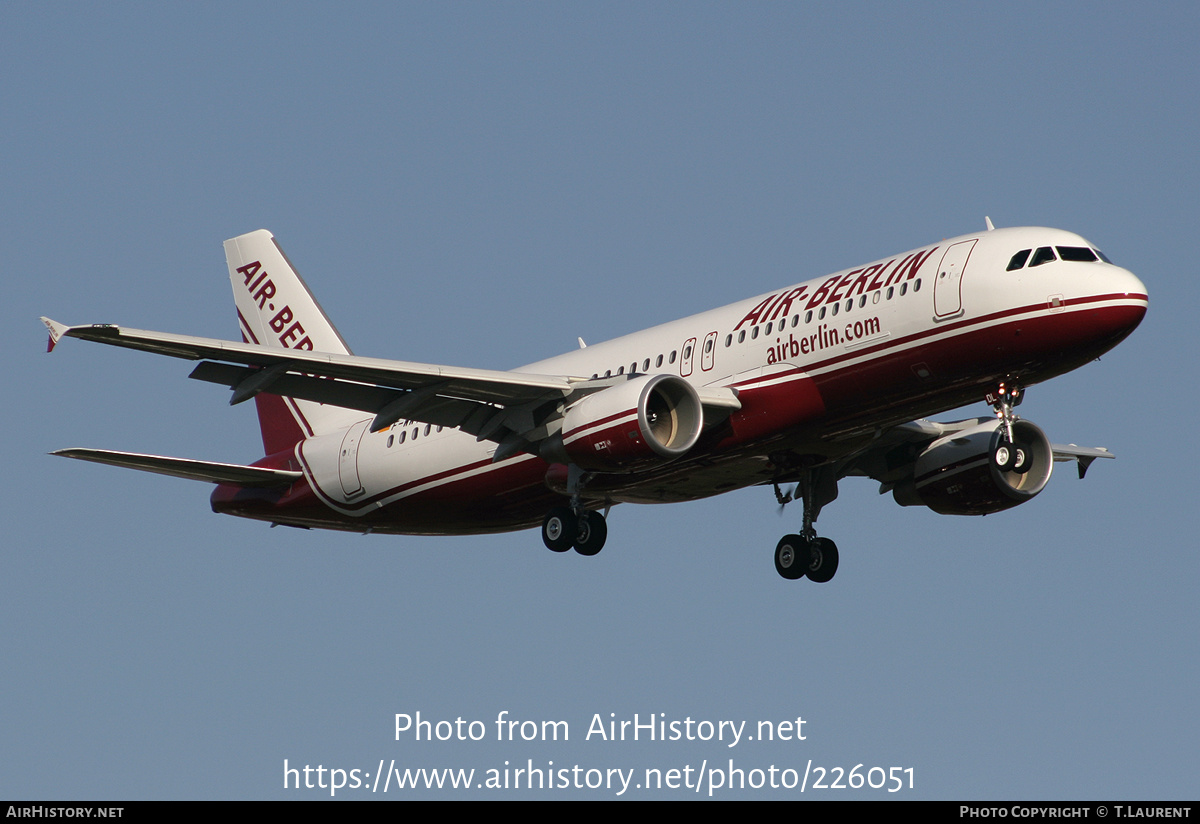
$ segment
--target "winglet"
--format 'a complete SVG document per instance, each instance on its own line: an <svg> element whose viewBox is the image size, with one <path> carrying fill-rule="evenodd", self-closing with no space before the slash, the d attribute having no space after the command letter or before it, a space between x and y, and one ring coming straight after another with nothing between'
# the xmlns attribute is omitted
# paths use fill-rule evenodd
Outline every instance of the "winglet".
<svg viewBox="0 0 1200 824"><path fill-rule="evenodd" d="M43 316L40 319L49 331L49 337L47 347L47 353L52 352L59 340L71 327Z"/></svg>

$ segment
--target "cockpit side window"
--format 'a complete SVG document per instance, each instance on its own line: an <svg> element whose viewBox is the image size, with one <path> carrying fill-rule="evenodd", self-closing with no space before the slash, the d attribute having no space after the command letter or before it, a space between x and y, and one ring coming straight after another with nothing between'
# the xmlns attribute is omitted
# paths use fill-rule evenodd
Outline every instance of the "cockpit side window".
<svg viewBox="0 0 1200 824"><path fill-rule="evenodd" d="M1089 247L1077 247L1060 246L1056 247L1060 258L1065 261L1096 262L1097 258L1094 252Z"/></svg>
<svg viewBox="0 0 1200 824"><path fill-rule="evenodd" d="M1028 259L1032 249L1024 249L1014 255L1009 262L1006 271L1012 271L1017 270L1023 267Z"/></svg>
<svg viewBox="0 0 1200 824"><path fill-rule="evenodd" d="M1032 268L1057 259L1051 247L1039 247L1034 254L1029 266Z"/></svg>
<svg viewBox="0 0 1200 824"><path fill-rule="evenodd" d="M1102 251L1098 249L1094 249L1095 252L1101 260L1108 264L1112 264L1112 262Z"/></svg>

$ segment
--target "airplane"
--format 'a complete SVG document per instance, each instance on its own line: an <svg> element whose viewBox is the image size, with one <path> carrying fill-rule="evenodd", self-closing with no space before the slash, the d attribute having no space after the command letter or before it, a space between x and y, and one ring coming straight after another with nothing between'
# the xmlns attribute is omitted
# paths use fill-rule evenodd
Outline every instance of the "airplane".
<svg viewBox="0 0 1200 824"><path fill-rule="evenodd" d="M1114 457L1107 449L1051 444L1040 428L1014 413L1028 387L1080 367L1113 348L1139 325L1149 305L1144 283L1078 234L1050 228L995 228L988 217L985 228L618 338L505 372L355 356L269 231L257 230L224 242L243 343L155 332L104 324L69 326L42 317L50 333L48 352L66 336L200 362L189 377L230 387L232 404L255 400L265 456L248 466L96 449L62 449L51 454L214 483L213 511L287 526L395 534L481 534L537 527L550 551L595 555L604 545L613 504L687 502L750 486L771 487L781 507L794 498L802 503L802 529L779 540L773 557L782 578L829 582L840 564L836 543L817 535L814 524L844 477L871 477L902 506L923 506L942 514L985 515L1032 500L1047 484L1055 461L1075 461L1080 480L1094 460ZM926 419L981 399L993 407L990 415L943 424Z"/></svg>

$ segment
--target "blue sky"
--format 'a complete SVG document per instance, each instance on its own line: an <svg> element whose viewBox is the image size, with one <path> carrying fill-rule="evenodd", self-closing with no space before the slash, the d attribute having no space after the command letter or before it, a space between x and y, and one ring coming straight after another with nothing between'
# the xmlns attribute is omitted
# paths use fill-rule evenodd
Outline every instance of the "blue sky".
<svg viewBox="0 0 1200 824"><path fill-rule="evenodd" d="M913 767L914 790L806 792L814 798L1194 798L1197 767L1195 555L1195 259L1200 14L1194 4L596 4L466 4L10 5L0 12L4 285L6 525L0 581L2 796L50 798L325 798L329 791L283 790L283 763L375 771L381 759L410 767L663 768L729 762L740 768ZM1080 482L1063 466L1036 501L988 518L954 518L897 506L867 481L846 480L818 526L842 548L838 579L825 586L782 581L771 567L774 542L800 525L798 506L779 516L770 490L749 490L690 505L615 508L606 550L594 559L549 554L535 532L464 538L369 537L281 529L211 514L207 485L49 458L50 449L80 445L248 463L260 454L250 405L231 409L219 388L186 379L188 364L69 340L48 358L38 315L235 339L238 333L220 242L254 228L272 229L357 354L505 369L775 288L982 227L985 213L1000 225L1048 225L1080 232L1147 283L1152 307L1141 329L1101 361L1029 391L1021 412L1057 441L1110 447L1117 455ZM593 715L715 721L805 720L806 741L741 743L584 741ZM395 713L432 719L568 721L570 742L419 742L394 736ZM436 793L435 797L614 797L610 789ZM746 789L717 797L801 797L796 791ZM688 797L690 790L641 791L632 797ZM337 797L401 798L344 790Z"/></svg>

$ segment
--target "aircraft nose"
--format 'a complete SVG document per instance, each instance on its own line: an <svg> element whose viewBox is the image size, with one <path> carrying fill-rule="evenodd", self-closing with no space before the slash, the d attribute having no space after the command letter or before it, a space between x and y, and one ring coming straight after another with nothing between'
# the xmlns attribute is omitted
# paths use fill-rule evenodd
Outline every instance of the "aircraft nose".
<svg viewBox="0 0 1200 824"><path fill-rule="evenodd" d="M1116 274L1117 293L1123 293L1126 299L1141 306L1143 316L1148 305L1148 293L1145 284L1133 273L1127 269L1119 268Z"/></svg>
<svg viewBox="0 0 1200 824"><path fill-rule="evenodd" d="M1135 297L1140 297L1144 301L1148 301L1148 295L1147 290L1144 284L1135 274L1128 270L1124 269L1120 269L1120 274L1123 290L1127 296Z"/></svg>
<svg viewBox="0 0 1200 824"><path fill-rule="evenodd" d="M1129 270L1114 266L1109 279L1105 304L1110 308L1106 314L1111 332L1119 341L1132 332L1140 323L1144 317L1148 306L1148 296L1145 284L1133 273Z"/></svg>

